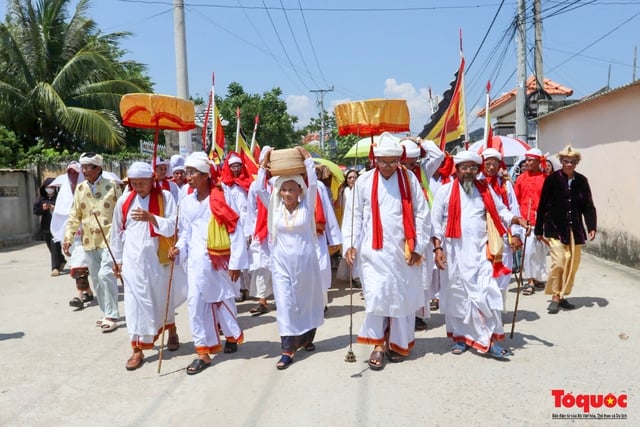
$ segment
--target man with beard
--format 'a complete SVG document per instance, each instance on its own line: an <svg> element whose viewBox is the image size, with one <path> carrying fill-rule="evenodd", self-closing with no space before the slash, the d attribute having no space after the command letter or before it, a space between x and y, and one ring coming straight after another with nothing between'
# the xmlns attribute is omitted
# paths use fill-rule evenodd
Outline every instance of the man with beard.
<svg viewBox="0 0 640 427"><path fill-rule="evenodd" d="M476 179L482 160L480 155L464 150L454 157L456 177L453 181L441 187L435 197L432 214L433 240L436 265L439 269L448 271L448 281L441 289L440 308L445 316L447 335L455 341L451 352L459 356L472 346L479 352L500 359L508 358L510 351L499 346L496 342L505 338L501 317L503 306L501 294L495 279L502 272L504 267L501 262L500 246L508 224L528 225L527 221L511 213L485 182Z"/></svg>

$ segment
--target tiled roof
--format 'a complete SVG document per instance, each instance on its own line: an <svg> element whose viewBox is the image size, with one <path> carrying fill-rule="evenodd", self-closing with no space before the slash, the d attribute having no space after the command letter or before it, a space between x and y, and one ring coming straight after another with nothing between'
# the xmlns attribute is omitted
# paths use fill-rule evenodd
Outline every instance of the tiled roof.
<svg viewBox="0 0 640 427"><path fill-rule="evenodd" d="M546 78L544 80L544 89L550 96L558 95L571 96L573 93L573 89L567 87ZM516 97L516 87L514 89L493 100L490 104L489 109L492 110L508 102ZM527 95L533 93L536 88L536 83L535 76L531 76L527 79L526 90ZM484 117L485 113L485 107L477 113L477 117Z"/></svg>

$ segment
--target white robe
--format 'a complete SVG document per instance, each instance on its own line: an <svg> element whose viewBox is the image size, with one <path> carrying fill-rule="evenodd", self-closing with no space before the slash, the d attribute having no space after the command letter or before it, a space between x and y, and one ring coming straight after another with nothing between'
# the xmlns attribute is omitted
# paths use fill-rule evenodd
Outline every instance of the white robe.
<svg viewBox="0 0 640 427"><path fill-rule="evenodd" d="M119 198L114 209L110 240L111 249L117 263L122 264L122 276L125 284L124 295L127 328L133 341L139 340L145 343L152 343L153 339L162 329L167 299L170 264L160 265L158 258L158 238L150 237L150 222L132 220L131 215L136 208L149 209L150 196L143 198L136 194L128 209L126 221L123 228L122 207L130 194L126 193ZM168 238L174 234L176 218L176 205L170 192L163 190L164 206L164 218L156 215L157 227L153 226L154 232ZM166 326L174 324L174 303L170 299Z"/></svg>
<svg viewBox="0 0 640 427"><path fill-rule="evenodd" d="M342 237L340 229L329 193L329 190L322 182L318 181L318 192L321 201L324 214L326 220L325 229L322 234L317 236L317 251L320 267L323 288L326 292L331 286L332 273L331 266L331 261L329 251L329 246L339 245L342 244Z"/></svg>
<svg viewBox="0 0 640 427"><path fill-rule="evenodd" d="M403 317L414 314L424 303L423 288L421 280L422 268L418 265L408 266L404 253L405 239L397 171L387 180L380 174L378 188L378 203L383 232L383 248L378 250L372 249L373 227L371 199L374 169L359 177L355 185L355 193L353 227L350 221L344 221L342 228L344 242L354 242L361 268L366 312L376 315L390 317ZM409 176L416 233L414 252L423 254L429 237L425 232L428 215L427 205L415 175L409 172Z"/></svg>
<svg viewBox="0 0 640 427"><path fill-rule="evenodd" d="M461 218L460 220L462 237L458 239L444 238L448 217L449 202L454 180L440 187L435 197L432 214L433 234L441 241L447 257L448 282L440 289L440 309L445 315L447 334L456 341L461 341L483 352L488 351L492 341L505 337L500 312L503 308L502 296L496 281L492 276L493 270L492 264L486 257L486 245L488 237L485 205L475 185L470 196L460 187ZM504 224L509 224L514 216L502 203L494 193L490 190L499 215Z"/></svg>
<svg viewBox="0 0 640 427"><path fill-rule="evenodd" d="M60 175L49 185L59 187L54 210L52 214L50 229L52 236L52 240L55 242L62 242L64 239L64 234L66 227L66 222L72 206L74 198L74 194L71 188L71 185L67 173ZM85 179L81 172L78 177L76 185L77 185Z"/></svg>
<svg viewBox="0 0 640 427"><path fill-rule="evenodd" d="M320 268L316 251L316 235L314 221L314 208L316 200L317 184L313 159L305 159L308 181L308 190L293 213L289 213L274 188L273 197L277 197L276 210L270 213L275 229L275 236L269 235L271 254L272 281L277 310L277 320L280 336L299 336L322 325L324 321L323 312L324 308L322 284L320 278ZM257 179L260 184L258 193L265 206L269 206L269 192L263 187L266 177L265 170L260 168Z"/></svg>

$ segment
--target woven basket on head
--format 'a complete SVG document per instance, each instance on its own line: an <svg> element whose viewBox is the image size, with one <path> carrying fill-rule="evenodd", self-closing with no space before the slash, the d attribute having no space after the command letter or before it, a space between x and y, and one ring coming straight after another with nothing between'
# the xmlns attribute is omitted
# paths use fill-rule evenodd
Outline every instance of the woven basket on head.
<svg viewBox="0 0 640 427"><path fill-rule="evenodd" d="M304 163L304 158L298 150L294 149L280 149L278 150L273 150L270 155L270 171L272 175L277 176L305 174L306 170Z"/></svg>

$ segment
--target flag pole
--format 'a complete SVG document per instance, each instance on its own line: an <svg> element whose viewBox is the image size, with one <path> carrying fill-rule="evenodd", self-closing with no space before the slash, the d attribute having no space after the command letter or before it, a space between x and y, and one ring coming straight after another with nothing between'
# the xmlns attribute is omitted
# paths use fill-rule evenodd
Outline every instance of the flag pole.
<svg viewBox="0 0 640 427"><path fill-rule="evenodd" d="M251 141L250 148L250 153L253 155L254 150L255 146L256 137L257 129L259 121L259 116L260 115L256 114L254 123L254 127Z"/></svg>
<svg viewBox="0 0 640 427"><path fill-rule="evenodd" d="M492 138L492 131L491 127L489 110L490 102L490 94L491 84L488 80L486 87L486 95L485 118L485 122L484 137L483 150L485 150L489 147L490 143L490 139Z"/></svg>
<svg viewBox="0 0 640 427"><path fill-rule="evenodd" d="M212 72L212 84L210 93L211 99L211 122L212 120L211 127L211 150L216 152L217 136L216 134L217 130L218 117L216 116L215 101L215 74L216 73Z"/></svg>
<svg viewBox="0 0 640 427"><path fill-rule="evenodd" d="M239 148L240 128L240 107L237 107L236 113L237 119L236 133L236 137L235 152L239 154Z"/></svg>
<svg viewBox="0 0 640 427"><path fill-rule="evenodd" d="M461 79L461 86L460 91L461 95L460 95L462 102L463 108L462 106L463 113L462 118L464 121L464 127L463 131L464 137L464 141L469 141L469 137L468 133L466 115L466 105L464 93L465 88L464 81L464 66L460 77ZM459 50L460 54L461 62L464 62L463 46L462 27L459 30Z"/></svg>

